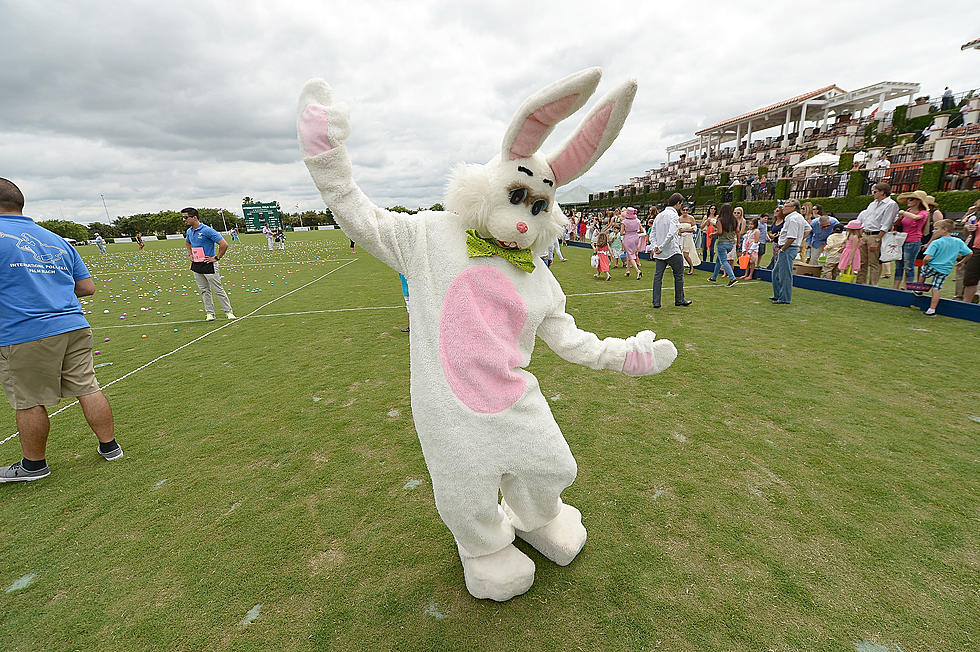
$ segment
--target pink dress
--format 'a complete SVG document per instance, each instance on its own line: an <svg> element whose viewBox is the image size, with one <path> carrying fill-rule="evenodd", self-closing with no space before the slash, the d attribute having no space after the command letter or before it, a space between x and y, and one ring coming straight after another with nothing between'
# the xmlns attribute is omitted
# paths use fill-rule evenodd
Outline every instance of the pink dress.
<svg viewBox="0 0 980 652"><path fill-rule="evenodd" d="M860 271L861 266L860 245L860 239L856 237L848 237L839 262L837 267L842 271L846 271L850 266L852 274Z"/></svg>
<svg viewBox="0 0 980 652"><path fill-rule="evenodd" d="M609 273L609 260L610 250L608 246L597 247L596 252L598 256L598 264L597 273Z"/></svg>
<svg viewBox="0 0 980 652"><path fill-rule="evenodd" d="M626 253L628 260L636 260L639 246L639 238L643 231L639 218L625 218L622 223L624 228L625 233L623 237L623 247Z"/></svg>

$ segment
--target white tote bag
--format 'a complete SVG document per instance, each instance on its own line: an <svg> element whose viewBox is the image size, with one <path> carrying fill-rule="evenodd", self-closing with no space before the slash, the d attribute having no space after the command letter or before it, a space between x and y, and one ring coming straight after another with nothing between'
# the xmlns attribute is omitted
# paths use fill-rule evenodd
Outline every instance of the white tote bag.
<svg viewBox="0 0 980 652"><path fill-rule="evenodd" d="M591 264L592 268L597 269L598 267L599 262L599 258L597 254L593 254L591 258Z"/></svg>
<svg viewBox="0 0 980 652"><path fill-rule="evenodd" d="M882 238L880 252L880 261L885 262L902 260L903 256L903 246L908 234L904 232L886 232Z"/></svg>

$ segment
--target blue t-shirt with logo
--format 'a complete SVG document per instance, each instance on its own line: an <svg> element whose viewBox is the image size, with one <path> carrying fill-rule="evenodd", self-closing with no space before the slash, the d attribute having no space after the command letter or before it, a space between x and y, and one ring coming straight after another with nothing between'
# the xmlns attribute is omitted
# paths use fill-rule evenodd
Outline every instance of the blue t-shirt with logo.
<svg viewBox="0 0 980 652"><path fill-rule="evenodd" d="M952 270L955 263L959 255L967 256L971 253L971 249L960 239L949 236L945 236L933 240L928 246L924 255L932 256L928 264L937 271L944 274L949 274Z"/></svg>
<svg viewBox="0 0 980 652"><path fill-rule="evenodd" d="M74 292L75 282L91 276L74 247L59 236L35 224L31 218L20 215L0 215L0 346L18 344L88 327L88 323Z"/></svg>
<svg viewBox="0 0 980 652"><path fill-rule="evenodd" d="M185 237L186 241L190 243L192 247L203 247L205 256L215 256L215 244L221 241L224 238L216 230L202 223L195 229L190 227L186 230Z"/></svg>

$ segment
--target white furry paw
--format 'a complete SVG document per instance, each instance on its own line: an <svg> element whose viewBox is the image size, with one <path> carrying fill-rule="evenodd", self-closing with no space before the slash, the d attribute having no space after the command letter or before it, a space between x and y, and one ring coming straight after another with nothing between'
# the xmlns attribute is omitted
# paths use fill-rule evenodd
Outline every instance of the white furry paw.
<svg viewBox="0 0 980 652"><path fill-rule="evenodd" d="M350 135L350 127L347 107L334 101L332 88L320 78L308 81L301 92L297 108L297 130L302 151L306 157L316 156L334 148Z"/></svg>
<svg viewBox="0 0 980 652"><path fill-rule="evenodd" d="M533 531L527 532L516 530L516 535L529 544L550 560L558 565L565 566L571 562L583 548L587 537L587 532L583 525L580 511L569 505L563 504L558 516L546 525Z"/></svg>
<svg viewBox="0 0 980 652"><path fill-rule="evenodd" d="M466 588L472 596L478 599L489 599L502 602L524 593L530 588L533 582L535 569L534 562L512 544L508 546L497 552L479 557L467 557L460 552Z"/></svg>
<svg viewBox="0 0 980 652"><path fill-rule="evenodd" d="M632 376L641 376L659 373L669 367L677 357L677 349L670 340L655 340L656 335L651 331L643 331L631 338L634 349L626 354L622 370L626 374Z"/></svg>

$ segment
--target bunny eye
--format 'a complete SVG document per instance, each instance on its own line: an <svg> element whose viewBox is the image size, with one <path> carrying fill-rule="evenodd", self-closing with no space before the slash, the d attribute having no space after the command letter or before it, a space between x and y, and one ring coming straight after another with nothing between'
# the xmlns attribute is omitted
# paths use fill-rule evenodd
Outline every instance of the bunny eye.
<svg viewBox="0 0 980 652"><path fill-rule="evenodd" d="M527 195L527 189L523 188L516 188L510 192L510 203L516 205L522 203L525 199Z"/></svg>
<svg viewBox="0 0 980 652"><path fill-rule="evenodd" d="M531 211L532 215L538 215L542 211L547 209L547 200L539 199L534 202L531 207Z"/></svg>

